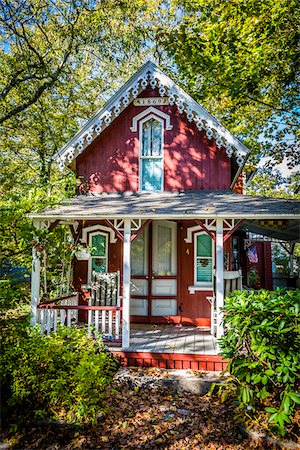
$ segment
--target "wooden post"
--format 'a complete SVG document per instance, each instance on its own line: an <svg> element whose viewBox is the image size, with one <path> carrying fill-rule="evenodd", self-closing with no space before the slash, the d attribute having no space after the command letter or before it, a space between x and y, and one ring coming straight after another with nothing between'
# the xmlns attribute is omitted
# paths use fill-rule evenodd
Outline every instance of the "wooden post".
<svg viewBox="0 0 300 450"><path fill-rule="evenodd" d="M223 318L223 313L220 311L224 304L224 262L223 239L223 219L217 219L216 224L216 301L217 323L217 340L222 336L224 331L222 322Z"/></svg>
<svg viewBox="0 0 300 450"><path fill-rule="evenodd" d="M294 266L294 255L295 243L290 243L289 252L289 258L290 274L291 279L294 275L293 264Z"/></svg>
<svg viewBox="0 0 300 450"><path fill-rule="evenodd" d="M35 246L32 251L32 263L31 286L31 317L30 322L31 326L34 326L37 322L37 307L39 303L40 291L40 261L39 254L36 249Z"/></svg>
<svg viewBox="0 0 300 450"><path fill-rule="evenodd" d="M130 283L131 273L130 260L131 238L131 219L124 219L124 230L123 253L123 294L122 317L122 348L127 349L130 345Z"/></svg>

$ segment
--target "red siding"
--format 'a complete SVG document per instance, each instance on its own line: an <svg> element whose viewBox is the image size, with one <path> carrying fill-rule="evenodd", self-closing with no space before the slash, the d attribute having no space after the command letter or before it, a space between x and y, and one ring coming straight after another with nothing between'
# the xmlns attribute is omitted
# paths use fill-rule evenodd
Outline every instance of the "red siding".
<svg viewBox="0 0 300 450"><path fill-rule="evenodd" d="M204 131L199 132L194 122L190 123L187 119L185 113L179 114L176 106L162 106L157 108L170 115L173 129L164 132L164 190L212 190L229 189L231 181L231 165L230 160L226 155L225 150L217 148L214 139L208 141ZM133 117L143 111L147 107L137 107L130 104L113 122L76 160L77 175L89 182L90 191L97 192L138 191L138 168L139 146L139 133L130 131ZM145 91L140 95L144 97L158 94L154 91Z"/></svg>
<svg viewBox="0 0 300 450"><path fill-rule="evenodd" d="M258 285L253 287L260 289L262 288L270 290L273 288L272 273L272 259L271 242L256 242L252 247L256 247L258 258L258 263L253 263L249 262L248 257L246 262L247 264L247 272L252 268L256 269L259 279Z"/></svg>
<svg viewBox="0 0 300 450"><path fill-rule="evenodd" d="M189 293L188 287L194 285L194 243L186 243L184 239L187 234L187 228L196 224L192 221L179 222L177 229L178 236L177 243L178 265L177 274L177 305L182 307L182 313L178 312L178 316L151 317L151 323L169 323L200 326L210 326L210 304L206 297L212 295L212 290L202 291L198 291L194 294ZM118 239L116 243L109 245L108 255L109 257L109 265L108 269L110 272L120 270L122 279L122 242ZM74 272L74 288L80 292L81 284L87 284L87 279L88 265L87 261L75 261ZM131 323L148 323L150 319L146 316L131 316ZM231 240L225 242L225 250L230 252ZM80 304L87 304L83 293L80 298ZM87 313L80 311L80 317L83 321ZM97 222L87 222L85 226L93 225Z"/></svg>

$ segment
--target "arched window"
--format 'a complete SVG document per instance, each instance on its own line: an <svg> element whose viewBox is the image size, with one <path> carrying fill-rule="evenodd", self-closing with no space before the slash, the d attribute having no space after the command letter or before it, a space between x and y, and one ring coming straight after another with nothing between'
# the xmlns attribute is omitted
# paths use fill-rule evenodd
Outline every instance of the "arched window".
<svg viewBox="0 0 300 450"><path fill-rule="evenodd" d="M140 122L140 140L141 144L140 161L140 191L163 191L163 121L152 116L152 117Z"/></svg>

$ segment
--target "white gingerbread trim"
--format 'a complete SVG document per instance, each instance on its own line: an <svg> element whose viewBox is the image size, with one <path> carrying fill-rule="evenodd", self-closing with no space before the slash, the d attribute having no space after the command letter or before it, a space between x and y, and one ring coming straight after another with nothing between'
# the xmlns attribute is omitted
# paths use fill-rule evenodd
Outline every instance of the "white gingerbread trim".
<svg viewBox="0 0 300 450"><path fill-rule="evenodd" d="M142 120L143 119L149 119L152 117L157 119L156 115L159 118L164 119L166 122L165 130L172 130L173 126L170 122L170 116L154 107L150 107L133 117L132 123L132 127L131 125L130 130L133 132L137 132L138 124L138 122ZM144 124L145 120L143 120Z"/></svg>
<svg viewBox="0 0 300 450"><path fill-rule="evenodd" d="M82 129L71 138L58 152L55 156L58 162L60 170L63 171L66 164L70 164L78 155L82 153L87 146L108 127L111 123L149 84L153 88L158 87L160 96L165 97L167 95L170 105L177 105L179 113L186 113L187 118L190 122L194 121L199 131L203 129L208 139L214 138L218 148L225 146L227 156L230 157L234 154L239 167L238 172L239 174L250 152L242 143L225 128L221 125L219 121L210 115L206 109L201 106L177 85L154 64L149 61L144 64L104 106L95 116L84 125Z"/></svg>
<svg viewBox="0 0 300 450"><path fill-rule="evenodd" d="M88 234L93 232L100 231L108 233L110 236L110 243L116 243L117 241L117 237L116 239L115 233L110 227L98 224L96 224L82 229L82 235L81 242L87 244L88 240Z"/></svg>
<svg viewBox="0 0 300 450"><path fill-rule="evenodd" d="M203 230L201 226L202 225L194 225L196 226L188 227L187 230L187 234L186 238L184 238L185 243L192 243L193 241L193 236L195 232L202 232ZM215 231L216 229L216 220L204 219L203 222L204 226L210 231Z"/></svg>

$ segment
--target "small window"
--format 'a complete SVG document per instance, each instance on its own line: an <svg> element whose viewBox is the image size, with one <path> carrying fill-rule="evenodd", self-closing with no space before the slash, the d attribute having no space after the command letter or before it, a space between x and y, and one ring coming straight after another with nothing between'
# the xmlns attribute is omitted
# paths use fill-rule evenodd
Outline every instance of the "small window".
<svg viewBox="0 0 300 450"><path fill-rule="evenodd" d="M163 188L163 122L154 118L150 118L150 119L142 123L140 130L141 134L140 175L141 173L140 187L142 191L161 191Z"/></svg>
<svg viewBox="0 0 300 450"><path fill-rule="evenodd" d="M107 272L108 266L108 262L107 239L107 235L103 233L95 233L90 236L90 246L95 250L91 257L91 274L93 271L100 272Z"/></svg>
<svg viewBox="0 0 300 450"><path fill-rule="evenodd" d="M199 234L195 235L195 284L205 286L211 286L213 283L213 263L212 240L210 236L204 233Z"/></svg>

